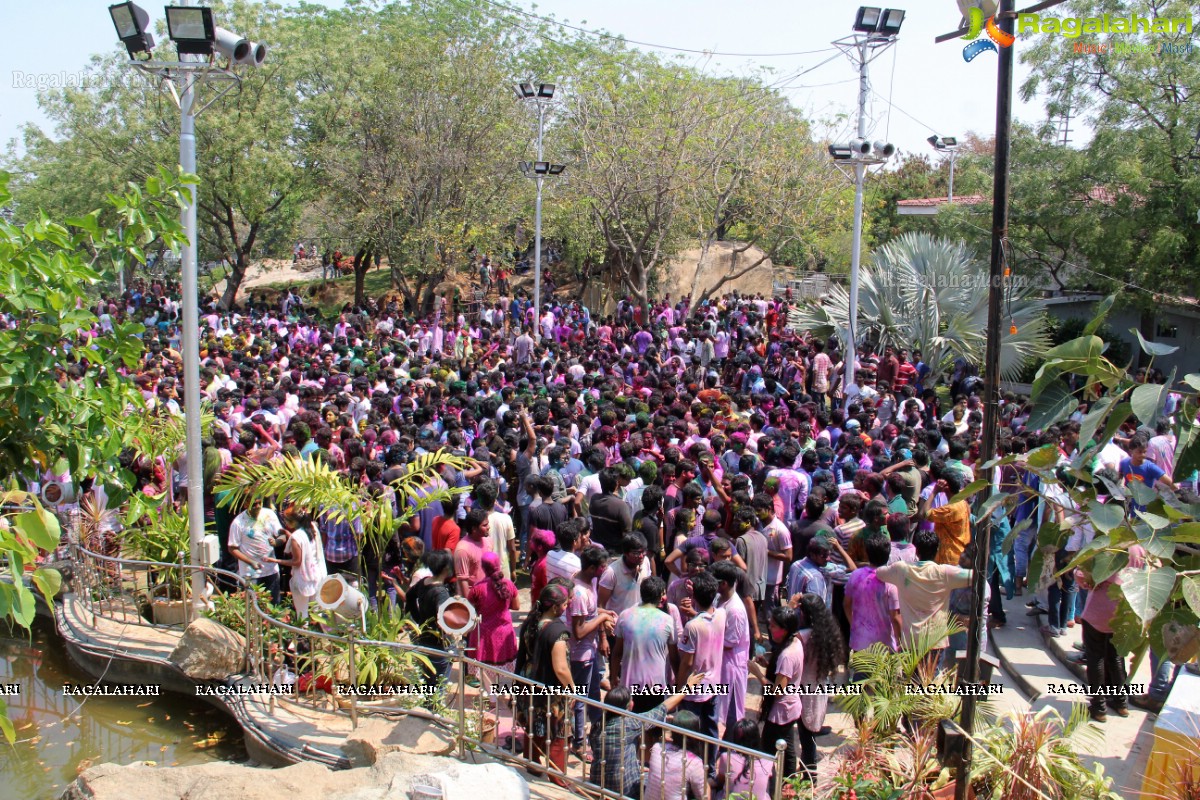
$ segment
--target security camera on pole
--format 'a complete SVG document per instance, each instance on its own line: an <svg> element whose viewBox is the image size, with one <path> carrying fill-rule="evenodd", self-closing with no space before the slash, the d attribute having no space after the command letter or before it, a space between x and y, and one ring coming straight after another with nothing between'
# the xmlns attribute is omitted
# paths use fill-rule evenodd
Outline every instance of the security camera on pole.
<svg viewBox="0 0 1200 800"><path fill-rule="evenodd" d="M131 66L154 80L167 90L181 112L180 167L187 175L196 173L195 117L240 83L241 77L233 70L233 66L262 66L268 48L215 25L211 8L190 5L190 0L179 0L178 5L164 7L168 32L178 51L178 61L158 61L153 59L154 38L148 33L149 15L132 2L117 3L108 8L118 36L129 52ZM196 185L186 186L187 203L181 214L187 241L182 254L181 269L183 325L182 336L189 532L191 564L197 567L210 566L201 555L212 548L205 547L200 389ZM192 575L192 603L197 612L204 604L205 574L197 568ZM209 81L226 84L209 101L197 109L196 86Z"/></svg>
<svg viewBox="0 0 1200 800"><path fill-rule="evenodd" d="M849 405L848 387L854 383L857 355L857 319L862 236L863 190L867 167L883 163L895 153L895 147L890 143L868 140L866 109L870 86L868 76L868 64L894 43L905 16L904 10L859 7L854 26L855 34L832 42L859 67L859 89L857 137L847 144L829 145L829 152L838 167L851 163L854 169L855 193L848 327L844 344L843 369L843 395Z"/></svg>

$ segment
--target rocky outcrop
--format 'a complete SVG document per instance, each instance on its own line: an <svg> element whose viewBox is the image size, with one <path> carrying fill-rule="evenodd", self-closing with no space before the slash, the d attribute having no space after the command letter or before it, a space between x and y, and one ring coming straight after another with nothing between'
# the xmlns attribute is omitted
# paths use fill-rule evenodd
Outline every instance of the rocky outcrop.
<svg viewBox="0 0 1200 800"><path fill-rule="evenodd" d="M530 796L529 786L515 769L494 763L466 764L448 758L396 753L386 755L371 768L334 771L309 761L273 771L225 762L167 769L142 763L127 766L104 764L85 770L62 796L61 800L128 800L132 798L153 798L157 800L281 800L392 800L409 797L415 785L441 789L445 800L478 800L482 797L527 800Z"/></svg>
<svg viewBox="0 0 1200 800"><path fill-rule="evenodd" d="M204 617L199 617L188 625L178 644L169 656L169 660L191 678L199 680L221 680L243 671L246 648L246 643L242 636L212 620Z"/></svg>
<svg viewBox="0 0 1200 800"><path fill-rule="evenodd" d="M456 745L452 735L418 716L405 716L398 720L361 718L358 725L345 741L341 749L353 767L363 767L375 765L390 753L403 753L419 755L440 756L449 755Z"/></svg>

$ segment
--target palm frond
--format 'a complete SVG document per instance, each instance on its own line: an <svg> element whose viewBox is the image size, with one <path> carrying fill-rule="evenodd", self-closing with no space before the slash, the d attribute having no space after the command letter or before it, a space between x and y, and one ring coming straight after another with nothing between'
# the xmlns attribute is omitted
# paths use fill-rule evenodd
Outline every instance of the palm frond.
<svg viewBox="0 0 1200 800"><path fill-rule="evenodd" d="M958 356L976 364L982 363L986 338L988 269L962 242L911 232L886 243L861 267L857 332L860 345L864 340L900 348L918 348L936 374L947 373ZM1043 307L1028 288L1014 288L1007 293L1004 311L1007 322L1002 325L1000 373L1006 379L1015 379L1025 365L1038 358L1050 344ZM820 301L802 303L789 314L789 325L800 330L808 330L818 337L839 336L844 340L849 326L849 297L845 288L834 285Z"/></svg>

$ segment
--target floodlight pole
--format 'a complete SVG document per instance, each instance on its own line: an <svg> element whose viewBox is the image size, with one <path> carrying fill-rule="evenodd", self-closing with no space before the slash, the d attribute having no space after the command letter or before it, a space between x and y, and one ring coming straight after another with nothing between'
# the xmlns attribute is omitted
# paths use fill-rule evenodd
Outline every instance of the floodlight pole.
<svg viewBox="0 0 1200 800"><path fill-rule="evenodd" d="M181 222L186 238L181 257L182 325L181 343L183 362L186 467L188 488L187 497L191 575L191 603L196 613L203 609L206 580L201 555L205 533L199 347L197 186L193 183L184 184L185 203L181 213ZM180 109L179 165L183 172L194 175L196 171L195 117L235 86L240 80L236 74L193 56L181 54L178 62L132 61L131 66L158 81L168 90ZM209 80L221 80L229 82L227 87L197 109L196 85ZM192 0L178 0L178 6L189 6Z"/></svg>
<svg viewBox="0 0 1200 800"><path fill-rule="evenodd" d="M540 343L541 275L542 240L542 206L543 176L539 174L536 177L535 228L534 305L534 341ZM538 115L537 162L541 162L543 158L543 146L545 106L540 99L537 101Z"/></svg>
<svg viewBox="0 0 1200 800"><path fill-rule="evenodd" d="M947 202L952 204L953 200L954 174L957 150L957 148L950 148L948 196Z"/></svg>
<svg viewBox="0 0 1200 800"><path fill-rule="evenodd" d="M193 569L191 579L193 608L199 611L204 603L205 576L200 559L205 534L199 352L197 213L197 188L195 182L184 186L187 201L181 213L186 240L182 251L181 277L183 300L183 334L181 338L184 364L184 392L186 435L186 462L188 485L188 507L190 558ZM180 95L181 128L179 147L181 170L190 175L196 174L195 93L193 76L184 73ZM180 4L186 6L190 0L180 0Z"/></svg>
<svg viewBox="0 0 1200 800"><path fill-rule="evenodd" d="M845 407L849 408L850 400L848 390L855 380L857 353L857 321L862 245L864 187L867 165L881 162L873 158L863 158L860 153L853 154L855 190L849 298L847 339L843 361L843 400ZM895 35L859 34L832 43L841 50L859 67L859 84L857 138L863 140L867 139L867 99L870 90L868 68L869 62L895 43Z"/></svg>

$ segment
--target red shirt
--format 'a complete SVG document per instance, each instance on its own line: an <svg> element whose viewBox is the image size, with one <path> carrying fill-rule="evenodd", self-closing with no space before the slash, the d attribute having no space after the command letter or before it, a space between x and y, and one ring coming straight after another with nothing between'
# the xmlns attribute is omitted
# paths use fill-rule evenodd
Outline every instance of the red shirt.
<svg viewBox="0 0 1200 800"><path fill-rule="evenodd" d="M437 516L434 520L431 533L432 549L437 550L445 549L454 552L460 540L461 531L454 519L441 516Z"/></svg>

